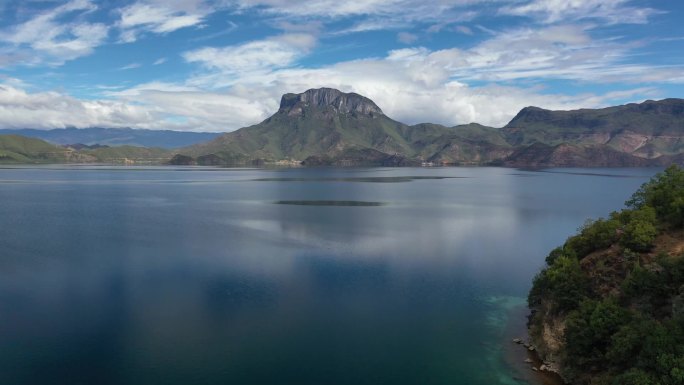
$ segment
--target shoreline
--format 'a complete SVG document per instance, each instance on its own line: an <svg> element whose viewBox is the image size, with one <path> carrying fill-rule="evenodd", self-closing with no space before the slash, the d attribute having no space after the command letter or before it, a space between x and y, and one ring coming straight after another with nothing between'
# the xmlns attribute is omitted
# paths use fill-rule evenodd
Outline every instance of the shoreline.
<svg viewBox="0 0 684 385"><path fill-rule="evenodd" d="M527 325L527 318L528 310L526 305L521 305L510 310L504 334L503 348L504 356L504 360L511 370L514 379L523 381L531 385L567 385L557 373L545 371L535 370L531 368L539 368L543 363L535 351L530 351L521 343L516 343L512 340L519 338L524 342L529 341Z"/></svg>

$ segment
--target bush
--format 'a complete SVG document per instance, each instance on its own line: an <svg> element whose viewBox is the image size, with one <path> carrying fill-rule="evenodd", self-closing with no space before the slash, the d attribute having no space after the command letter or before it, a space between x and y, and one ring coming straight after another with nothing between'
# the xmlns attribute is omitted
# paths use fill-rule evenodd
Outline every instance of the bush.
<svg viewBox="0 0 684 385"><path fill-rule="evenodd" d="M576 308L579 304L589 293L588 279L583 273L579 264L576 258L566 256L562 254L553 259L553 265L548 267L537 274L534 279L532 287L528 295L528 304L531 308L540 303L542 297L552 298L554 303L552 310L558 313L572 310Z"/></svg>
<svg viewBox="0 0 684 385"><path fill-rule="evenodd" d="M621 239L621 244L626 247L635 251L649 251L652 247L658 232L656 226L656 214L655 209L649 206L644 206L639 209L632 211L629 215L629 220L624 228L624 232Z"/></svg>
<svg viewBox="0 0 684 385"><path fill-rule="evenodd" d="M656 378L652 375L644 371L637 369L631 369L625 373L616 377L613 383L615 385L661 385Z"/></svg>
<svg viewBox="0 0 684 385"><path fill-rule="evenodd" d="M605 219L601 218L595 221L588 221L578 230L579 234L568 239L562 249L564 254L577 257L581 259L594 251L607 248L617 241L618 231L621 226L620 220L614 219Z"/></svg>

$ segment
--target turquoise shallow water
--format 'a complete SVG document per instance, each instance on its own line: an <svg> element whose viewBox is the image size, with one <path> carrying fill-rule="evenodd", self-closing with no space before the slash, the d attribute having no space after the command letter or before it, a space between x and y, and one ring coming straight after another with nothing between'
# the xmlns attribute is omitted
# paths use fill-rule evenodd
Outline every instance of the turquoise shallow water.
<svg viewBox="0 0 684 385"><path fill-rule="evenodd" d="M0 384L520 384L504 361L501 346L509 309L524 302L524 297L547 252L575 231L588 217L603 216L620 207L632 192L658 170L650 169L586 169L530 171L497 168L295 169L273 170L189 168L117 168L97 166L0 168Z"/></svg>

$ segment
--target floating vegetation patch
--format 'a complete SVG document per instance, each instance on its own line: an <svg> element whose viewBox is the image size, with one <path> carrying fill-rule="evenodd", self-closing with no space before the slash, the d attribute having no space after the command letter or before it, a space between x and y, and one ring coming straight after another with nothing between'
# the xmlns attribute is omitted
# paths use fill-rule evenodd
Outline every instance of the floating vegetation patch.
<svg viewBox="0 0 684 385"><path fill-rule="evenodd" d="M539 173L562 174L584 176L610 177L617 178L647 178L648 176L641 175L619 174L611 173L589 172L576 172L572 171L552 170L530 170Z"/></svg>
<svg viewBox="0 0 684 385"><path fill-rule="evenodd" d="M310 178L296 177L268 178L262 178L252 179L248 181L273 182L354 182L377 183L395 183L410 182L416 180L437 180L446 179L465 178L463 177L453 177L431 176L399 176L395 177L314 177Z"/></svg>
<svg viewBox="0 0 684 385"><path fill-rule="evenodd" d="M275 204L290 205L313 206L350 206L369 207L373 207L382 206L386 204L381 202L365 201L356 201L334 200L281 200L274 202Z"/></svg>

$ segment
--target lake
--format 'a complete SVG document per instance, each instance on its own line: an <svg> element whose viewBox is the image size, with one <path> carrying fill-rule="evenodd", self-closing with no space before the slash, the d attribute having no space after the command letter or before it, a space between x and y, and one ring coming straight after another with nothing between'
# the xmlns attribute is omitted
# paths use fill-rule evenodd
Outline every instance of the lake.
<svg viewBox="0 0 684 385"><path fill-rule="evenodd" d="M658 169L557 169L530 171L501 168L238 169L151 167L46 166L0 168L0 384L454 384L475 385L522 384L504 358L503 345L511 341L505 331L512 310L523 305L533 277L543 265L545 256L587 220L621 208L625 200Z"/></svg>

